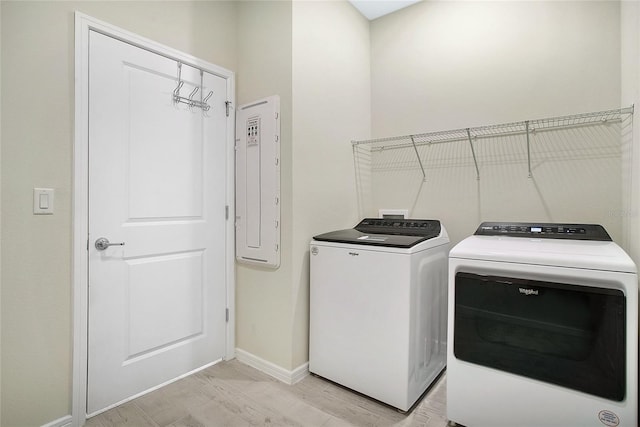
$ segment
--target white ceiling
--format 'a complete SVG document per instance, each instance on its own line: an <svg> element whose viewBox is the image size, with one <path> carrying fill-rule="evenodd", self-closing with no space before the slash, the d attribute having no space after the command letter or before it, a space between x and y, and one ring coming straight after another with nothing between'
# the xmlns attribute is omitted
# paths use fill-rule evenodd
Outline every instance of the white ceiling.
<svg viewBox="0 0 640 427"><path fill-rule="evenodd" d="M367 19L372 20L419 2L420 0L349 0L351 4L363 14Z"/></svg>

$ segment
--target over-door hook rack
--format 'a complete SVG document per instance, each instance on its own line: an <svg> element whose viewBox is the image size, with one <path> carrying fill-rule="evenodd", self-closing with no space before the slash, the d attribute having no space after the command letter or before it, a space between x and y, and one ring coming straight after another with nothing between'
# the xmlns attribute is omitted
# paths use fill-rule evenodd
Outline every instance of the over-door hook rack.
<svg viewBox="0 0 640 427"><path fill-rule="evenodd" d="M204 111L208 111L210 108L210 106L207 102L212 95L213 95L213 91L210 91L204 99L198 100L192 99L197 93L200 89L200 87L196 86L189 95L188 97L184 97L180 96L180 91L184 84L184 82L181 78L181 71L182 63L178 62L178 83L176 87L173 92L173 102L177 104L178 103L182 103L186 104L190 107L196 107L200 108ZM200 70L202 81L202 76L203 72Z"/></svg>

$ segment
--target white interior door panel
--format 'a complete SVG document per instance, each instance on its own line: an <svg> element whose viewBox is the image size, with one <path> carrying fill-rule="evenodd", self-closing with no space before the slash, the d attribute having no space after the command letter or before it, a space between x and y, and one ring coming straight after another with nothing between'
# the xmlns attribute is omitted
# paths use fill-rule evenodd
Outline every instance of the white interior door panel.
<svg viewBox="0 0 640 427"><path fill-rule="evenodd" d="M212 91L209 110L174 103L172 96L177 84L178 62L96 32L91 32L89 72L89 245L88 382L87 413L96 413L221 358L225 355L226 263L226 221L225 212L227 181L225 102L227 98L226 80L182 64L183 97L199 86L197 98ZM113 243L124 243L98 250L93 243L103 236Z"/></svg>

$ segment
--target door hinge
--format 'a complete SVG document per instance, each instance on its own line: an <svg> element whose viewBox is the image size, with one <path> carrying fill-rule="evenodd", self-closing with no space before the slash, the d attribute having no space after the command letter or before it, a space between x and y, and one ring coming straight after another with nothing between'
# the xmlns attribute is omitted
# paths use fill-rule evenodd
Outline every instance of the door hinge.
<svg viewBox="0 0 640 427"><path fill-rule="evenodd" d="M225 311L225 321L228 322L229 322L229 308L226 308Z"/></svg>
<svg viewBox="0 0 640 427"><path fill-rule="evenodd" d="M225 220L228 220L229 218L229 207L227 204L225 207Z"/></svg>
<svg viewBox="0 0 640 427"><path fill-rule="evenodd" d="M225 102L226 110L226 116L229 117L230 113L231 105L232 107L232 103L231 101L227 101Z"/></svg>

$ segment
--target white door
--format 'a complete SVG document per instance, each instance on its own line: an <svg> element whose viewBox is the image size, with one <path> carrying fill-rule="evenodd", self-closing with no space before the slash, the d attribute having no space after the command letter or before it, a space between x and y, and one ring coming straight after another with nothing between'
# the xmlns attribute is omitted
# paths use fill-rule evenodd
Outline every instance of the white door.
<svg viewBox="0 0 640 427"><path fill-rule="evenodd" d="M177 83L178 62L92 31L90 35L89 95L89 280L87 414L93 414L224 357L225 349L226 181L226 80L182 64L182 96L187 97L195 86L200 86L205 95L212 91L208 111L173 102L172 95ZM113 243L123 243L99 251L94 244L101 236ZM194 99L201 99L199 91Z"/></svg>

